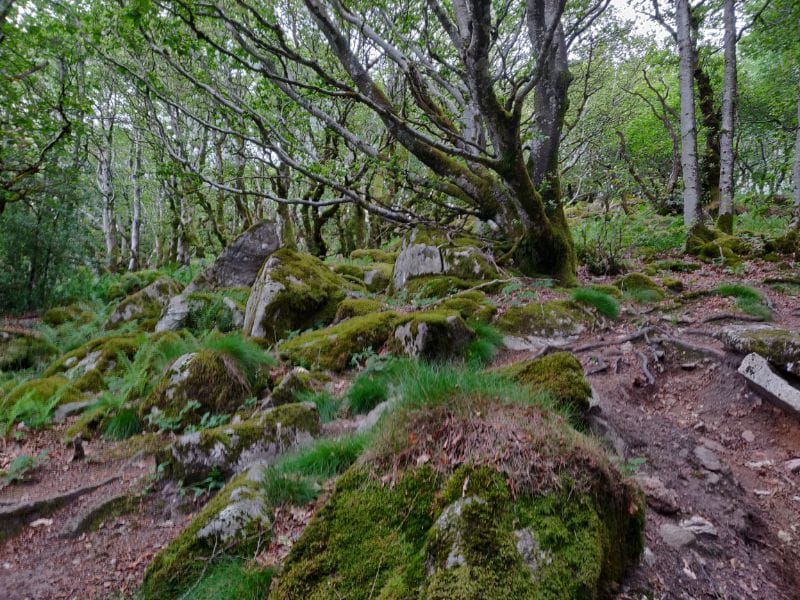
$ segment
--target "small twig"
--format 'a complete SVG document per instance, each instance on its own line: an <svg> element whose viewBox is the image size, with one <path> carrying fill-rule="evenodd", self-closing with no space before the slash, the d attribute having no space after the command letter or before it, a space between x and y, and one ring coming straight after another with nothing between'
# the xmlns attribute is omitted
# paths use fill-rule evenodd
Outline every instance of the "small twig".
<svg viewBox="0 0 800 600"><path fill-rule="evenodd" d="M594 349L614 345L619 345L631 341L637 340L646 336L653 329L649 327L645 327L632 334L613 340L596 342L576 347L571 350L573 352L583 352Z"/></svg>

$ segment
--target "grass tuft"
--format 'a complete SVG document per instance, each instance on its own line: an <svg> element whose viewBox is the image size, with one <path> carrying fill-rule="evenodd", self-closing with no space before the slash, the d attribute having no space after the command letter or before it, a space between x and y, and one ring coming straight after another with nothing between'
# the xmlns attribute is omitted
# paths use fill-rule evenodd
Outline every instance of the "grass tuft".
<svg viewBox="0 0 800 600"><path fill-rule="evenodd" d="M313 479L290 473L286 473L274 468L266 468L262 477L262 492L268 506L275 507L284 505L301 506L308 504L316 499L320 491L320 486Z"/></svg>
<svg viewBox="0 0 800 600"><path fill-rule="evenodd" d="M139 418L136 410L132 408L122 408L115 413L107 422L104 429L104 435L107 439L114 440L123 440L139 433L143 430L143 425Z"/></svg>
<svg viewBox="0 0 800 600"><path fill-rule="evenodd" d="M593 288L582 287L573 290L571 296L574 301L592 306L601 314L612 319L618 319L620 310L619 303L611 295Z"/></svg>
<svg viewBox="0 0 800 600"><path fill-rule="evenodd" d="M764 305L762 296L757 290L749 286L738 284L723 284L716 288L715 293L720 296L736 298L736 307L746 313L769 321L773 317L770 309Z"/></svg>
<svg viewBox="0 0 800 600"><path fill-rule="evenodd" d="M272 576L272 571L253 568L238 560L228 559L212 565L190 590L180 596L181 600L258 600L268 595Z"/></svg>
<svg viewBox="0 0 800 600"><path fill-rule="evenodd" d="M480 321L470 321L469 325L476 334L476 338L467 345L464 355L464 359L465 363L471 366L480 368L489 364L496 354L498 350L503 344L503 336L501 332L492 326Z"/></svg>
<svg viewBox="0 0 800 600"><path fill-rule="evenodd" d="M333 395L326 391L316 392L312 390L304 390L297 393L296 397L299 402L312 402L316 407L322 423L328 423L336 418L339 409L340 403Z"/></svg>

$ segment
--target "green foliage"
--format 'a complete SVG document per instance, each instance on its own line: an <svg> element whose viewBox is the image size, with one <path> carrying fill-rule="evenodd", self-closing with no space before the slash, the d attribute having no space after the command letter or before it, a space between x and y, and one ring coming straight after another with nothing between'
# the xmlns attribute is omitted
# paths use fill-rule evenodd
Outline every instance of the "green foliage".
<svg viewBox="0 0 800 600"><path fill-rule="evenodd" d="M268 506L275 507L283 505L302 506L310 503L316 499L320 492L320 486L310 478L272 468L266 468L262 476L262 493Z"/></svg>
<svg viewBox="0 0 800 600"><path fill-rule="evenodd" d="M479 368L489 364L503 344L503 337L502 333L492 326L480 321L469 321L468 324L475 334L475 338L468 344L464 352L464 362L473 367Z"/></svg>
<svg viewBox="0 0 800 600"><path fill-rule="evenodd" d="M320 439L294 453L285 455L273 468L282 472L322 479L328 479L342 473L357 460L369 444L370 438L365 433L332 439Z"/></svg>
<svg viewBox="0 0 800 600"><path fill-rule="evenodd" d="M257 389L260 385L264 368L277 364L275 358L253 341L239 333L234 333L222 335L213 332L200 339L200 348L224 353L232 358L241 372L245 375L250 386Z"/></svg>
<svg viewBox="0 0 800 600"><path fill-rule="evenodd" d="M297 393L297 401L302 402L311 402L315 405L322 423L327 423L335 419L338 412L340 403L330 392L324 391L317 392L312 390L304 390Z"/></svg>
<svg viewBox="0 0 800 600"><path fill-rule="evenodd" d="M268 569L261 569L254 565L251 566L242 561L228 558L212 564L194 586L180 596L181 600L260 600L267 597L272 579L272 572Z"/></svg>
<svg viewBox="0 0 800 600"><path fill-rule="evenodd" d="M143 425L139 418L138 413L134 408L122 408L106 421L103 433L106 438L113 440L123 440L139 433L143 430Z"/></svg>
<svg viewBox="0 0 800 600"><path fill-rule="evenodd" d="M722 296L736 298L736 306L745 313L767 320L772 319L772 314L769 308L764 304L763 299L760 293L752 287L740 284L724 284L716 287L715 294Z"/></svg>
<svg viewBox="0 0 800 600"><path fill-rule="evenodd" d="M27 475L39 466L47 457L49 451L42 451L36 456L24 455L20 455L14 458L4 471L0 472L0 475L7 484L24 481Z"/></svg>
<svg viewBox="0 0 800 600"><path fill-rule="evenodd" d="M612 319L617 319L619 316L619 305L615 298L605 292L592 288L582 287L584 288L577 288L572 290L571 295L572 300L578 302L592 306L601 314Z"/></svg>
<svg viewBox="0 0 800 600"><path fill-rule="evenodd" d="M405 359L400 359L392 357L385 358L372 355L368 358L365 368L353 381L346 395L347 406L352 414L365 414L389 398L391 387L413 363Z"/></svg>

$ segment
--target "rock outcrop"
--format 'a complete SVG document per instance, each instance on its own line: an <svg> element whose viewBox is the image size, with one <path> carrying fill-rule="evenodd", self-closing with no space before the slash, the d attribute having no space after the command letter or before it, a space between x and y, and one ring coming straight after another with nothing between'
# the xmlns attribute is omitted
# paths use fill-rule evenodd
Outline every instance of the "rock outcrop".
<svg viewBox="0 0 800 600"><path fill-rule="evenodd" d="M173 280L167 277L160 277L144 288L122 300L108 318L104 327L108 330L116 329L126 323L136 322L139 329L149 331L154 329L164 308L169 302L171 298L181 292L181 286Z"/></svg>
<svg viewBox="0 0 800 600"><path fill-rule="evenodd" d="M747 380L750 385L772 402L796 416L800 417L800 390L790 384L784 379L773 372L767 360L758 354L752 353L745 357L738 370Z"/></svg>
<svg viewBox="0 0 800 600"><path fill-rule="evenodd" d="M441 360L460 357L463 353L466 347L475 337L473 330L467 325L458 313L445 311L435 311L431 312L419 312L404 316L403 323L396 328L390 343L390 347L396 354L433 360Z"/></svg>
<svg viewBox="0 0 800 600"><path fill-rule="evenodd" d="M718 335L727 348L741 354L758 353L774 365L800 377L800 332L766 325L741 325L724 327Z"/></svg>

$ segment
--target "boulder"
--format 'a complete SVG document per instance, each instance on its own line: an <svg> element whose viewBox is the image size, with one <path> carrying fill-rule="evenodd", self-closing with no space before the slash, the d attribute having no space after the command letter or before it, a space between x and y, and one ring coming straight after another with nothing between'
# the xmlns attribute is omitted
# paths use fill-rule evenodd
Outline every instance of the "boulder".
<svg viewBox="0 0 800 600"><path fill-rule="evenodd" d="M26 397L35 404L43 407L50 404L52 408L79 401L81 397L80 391L75 388L66 377L58 375L54 375L23 382L8 391L6 395L0 394L0 413L8 413L21 398ZM20 414L19 418L24 421L25 414Z"/></svg>
<svg viewBox="0 0 800 600"><path fill-rule="evenodd" d="M107 335L93 339L82 346L69 352L48 367L44 374L48 376L60 374L69 379L77 390L95 392L106 388L106 378L118 372L118 366L119 357L123 356L128 359L132 359L140 346L146 338L146 334L126 334L122 335Z"/></svg>
<svg viewBox="0 0 800 600"><path fill-rule="evenodd" d="M475 319L474 320L486 322L490 321L497 311L497 307L486 299L486 295L480 291L471 291L458 294L445 300L437 305L437 308L445 310L458 311L465 320Z"/></svg>
<svg viewBox="0 0 800 600"><path fill-rule="evenodd" d="M350 318L358 316L365 316L374 313L380 312L383 306L379 301L367 298L347 298L341 302L337 308L336 314L334 322L338 323Z"/></svg>
<svg viewBox="0 0 800 600"><path fill-rule="evenodd" d="M265 547L271 536L271 512L260 490L261 467L255 466L230 480L199 512L179 536L158 552L146 569L140 593L142 600L159 600L182 597L184 592L201 577L210 561L224 551L228 558L252 558L256 551Z"/></svg>
<svg viewBox="0 0 800 600"><path fill-rule="evenodd" d="M309 367L314 366L339 372L350 366L352 357L371 349L376 352L382 348L402 319L396 312L390 312L379 312L347 319L338 324L322 329L306 332L280 343L278 347L279 352L294 363Z"/></svg>
<svg viewBox="0 0 800 600"><path fill-rule="evenodd" d="M469 343L475 338L475 333L464 321L458 313L446 311L416 312L403 317L403 323L396 328L390 342L390 348L394 353L414 357L419 357L429 360L446 360L461 356Z"/></svg>
<svg viewBox="0 0 800 600"><path fill-rule="evenodd" d="M40 367L48 362L58 353L58 349L35 332L11 329L0 329L0 372Z"/></svg>
<svg viewBox="0 0 800 600"><path fill-rule="evenodd" d="M198 422L204 413L217 414L233 413L240 407L241 403L253 393L245 376L226 353L209 350L202 350L181 356L169 367L149 396L139 407L140 418L147 419L154 428L160 428L165 422L169 422L176 428Z"/></svg>
<svg viewBox="0 0 800 600"><path fill-rule="evenodd" d="M183 434L169 447L161 451L156 458L167 477L186 482L202 481L215 471L226 478L257 463L268 464L288 450L307 443L320 434L320 420L314 404L308 403L294 403L267 410L239 423Z"/></svg>
<svg viewBox="0 0 800 600"><path fill-rule="evenodd" d="M393 265L385 263L374 263L364 267L363 278L363 282L369 292L376 293L382 293L388 288L392 280Z"/></svg>
<svg viewBox="0 0 800 600"><path fill-rule="evenodd" d="M648 276L642 273L630 273L617 280L614 285L623 292L631 294L638 298L648 301L662 300L665 295L662 287Z"/></svg>
<svg viewBox="0 0 800 600"><path fill-rule="evenodd" d="M356 260L361 260L376 263L393 263L397 257L397 253L388 252L380 249L358 249L351 252L350 258Z"/></svg>
<svg viewBox="0 0 800 600"><path fill-rule="evenodd" d="M188 310L183 325L192 331L201 332L216 329L222 332L228 332L241 329L244 323L244 313L247 300L250 294L250 288L237 287L239 288L225 288L213 291L194 291L187 296L188 304Z"/></svg>
<svg viewBox="0 0 800 600"><path fill-rule="evenodd" d="M180 285L169 277L160 277L141 290L127 297L116 307L107 320L104 326L106 330L115 329L126 323L135 321L140 329L148 331L154 329L164 308L169 303L170 298L180 293L181 289Z"/></svg>
<svg viewBox="0 0 800 600"><path fill-rule="evenodd" d="M394 289L399 290L404 288L407 281L415 277L426 275L438 275L444 273L444 268L441 253L438 246L418 241L419 230L414 230L403 242L400 252L395 262L392 279Z"/></svg>
<svg viewBox="0 0 800 600"><path fill-rule="evenodd" d="M264 264L255 282L246 307L244 329L245 334L266 339L271 342L277 341L293 330L305 330L315 325L330 323L334 318L338 304L345 296L345 292L350 286L341 276L332 272L318 258L287 248L274 252Z"/></svg>
<svg viewBox="0 0 800 600"><path fill-rule="evenodd" d="M266 399L265 405L273 407L296 402L299 394L313 390L312 384L313 380L310 373L307 369L300 367L296 367L284 376L278 385L274 388Z"/></svg>
<svg viewBox="0 0 800 600"><path fill-rule="evenodd" d="M253 226L228 245L212 266L195 278L181 293L171 298L156 326L155 331L172 331L182 328L192 309L190 296L198 292L218 290L224 288L248 288L253 285L264 262L270 255L281 247L280 226L273 221L265 221Z"/></svg>
<svg viewBox="0 0 800 600"><path fill-rule="evenodd" d="M511 333L542 338L567 337L577 335L586 330L587 325L593 324L595 320L592 314L575 302L564 300L553 300L544 302L532 302L526 305L511 307L495 321L497 325L501 330Z"/></svg>
<svg viewBox="0 0 800 600"><path fill-rule="evenodd" d="M747 380L749 385L773 403L796 416L800 416L800 390L775 373L770 367L769 362L759 354L751 353L744 358L738 370Z"/></svg>
<svg viewBox="0 0 800 600"><path fill-rule="evenodd" d="M589 409L592 396L592 389L585 377L583 368L574 355L568 352L556 352L542 357L522 361L496 371L526 386L534 393L548 393L556 403L567 406L581 415L585 414Z"/></svg>
<svg viewBox="0 0 800 600"><path fill-rule="evenodd" d="M269 596L270 600L313 598L416 598L443 599L547 598L562 599L609 597L629 567L635 566L643 548L644 504L640 492L617 472L602 452L559 419L546 418L539 409L456 397L445 407L389 414L391 440L373 447L336 482L336 487L294 545Z"/></svg>
<svg viewBox="0 0 800 600"><path fill-rule="evenodd" d="M94 320L95 314L91 309L79 303L75 303L69 305L50 308L42 315L42 321L48 325L56 327L68 322L84 324L88 324Z"/></svg>
<svg viewBox="0 0 800 600"><path fill-rule="evenodd" d="M756 353L769 360L772 364L800 377L800 332L766 325L740 325L724 327L720 332L719 338L728 349L743 354Z"/></svg>

